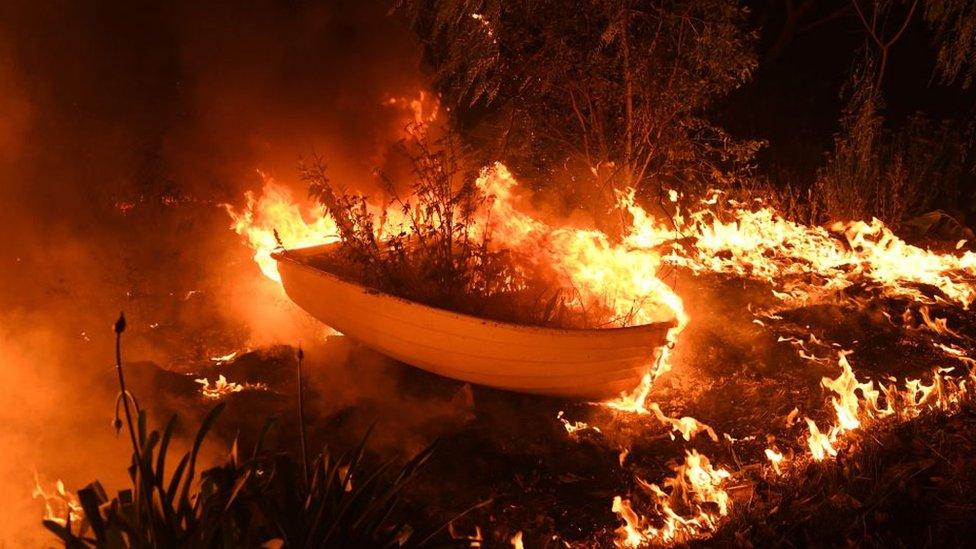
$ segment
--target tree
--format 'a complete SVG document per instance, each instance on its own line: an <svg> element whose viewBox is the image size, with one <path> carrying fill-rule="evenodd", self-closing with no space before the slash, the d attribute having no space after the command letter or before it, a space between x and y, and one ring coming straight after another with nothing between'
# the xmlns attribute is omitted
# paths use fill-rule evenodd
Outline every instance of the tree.
<svg viewBox="0 0 976 549"><path fill-rule="evenodd" d="M944 83L953 83L962 76L961 84L965 89L970 86L976 73L976 3L972 0L931 0L925 3L924 18L936 35L937 59L937 70Z"/></svg>
<svg viewBox="0 0 976 549"><path fill-rule="evenodd" d="M573 4L551 0L401 0L398 5L422 40L435 87L451 109L452 119L479 163L500 159L537 187L560 184L560 193L570 206L588 202L605 211L616 187L634 186L645 196L652 196L664 186L683 188L728 183L745 168L759 144L736 141L704 117L714 102L747 80L755 65L754 34L744 30L746 10L732 0L677 1L589 0Z"/></svg>
<svg viewBox="0 0 976 549"><path fill-rule="evenodd" d="M863 26L872 45L876 47L878 57L875 87L881 88L887 66L891 48L901 37L909 26L918 5L918 0L911 0L905 16L893 20L891 16L895 2L887 0L875 0L870 3L870 10L863 8L858 0L851 0L859 19ZM894 23L894 28L890 32L885 28Z"/></svg>

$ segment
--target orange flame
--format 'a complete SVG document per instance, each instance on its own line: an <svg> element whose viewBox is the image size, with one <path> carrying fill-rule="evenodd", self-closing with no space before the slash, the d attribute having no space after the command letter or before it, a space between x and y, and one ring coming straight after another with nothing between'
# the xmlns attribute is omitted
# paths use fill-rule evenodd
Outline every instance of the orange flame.
<svg viewBox="0 0 976 549"><path fill-rule="evenodd" d="M45 490L36 471L34 476L35 484L32 493L33 497L44 502L45 510L44 519L54 522L64 527L71 526L72 530L80 530L84 516L82 507L76 495L67 491L62 480L58 479L55 483L53 490Z"/></svg>
<svg viewBox="0 0 976 549"><path fill-rule="evenodd" d="M240 212L230 205L223 205L233 221L231 229L243 236L254 251L253 258L265 276L277 282L281 281L276 262L271 255L280 245L290 248L308 246L338 241L338 230L334 221L320 205L303 210L294 199L291 191L259 171L264 181L262 195L258 199L251 190L245 193L246 206Z"/></svg>
<svg viewBox="0 0 976 549"><path fill-rule="evenodd" d="M912 419L929 410L951 411L968 399L973 397L969 389L976 381L976 370L971 370L963 377L948 375L955 370L951 368L936 368L932 373L932 381L928 386L919 379L909 379L904 382L904 388L900 389L893 383L876 389L874 381L862 382L858 381L847 358L850 352L840 352L838 358L841 374L835 379L823 378L822 385L833 393L831 404L835 412L836 421L827 434L822 433L812 419L806 419L810 433L807 442L813 459L819 461L837 455L836 444L843 434L860 429L869 422L888 417L895 417L901 420ZM882 395L886 404L880 404Z"/></svg>
<svg viewBox="0 0 976 549"><path fill-rule="evenodd" d="M936 287L951 300L967 308L976 296L976 253L967 251L960 255L937 253L908 244L899 238L878 219L834 224L829 231L823 227L803 225L783 218L769 207L751 209L731 200L725 202L730 209L723 222L715 212L719 192L703 202L703 209L684 214L679 210L675 216L676 231L694 242L693 246L674 245L666 260L674 264L684 266L697 273L706 272L728 273L769 281L774 287L774 295L786 301L803 302L827 292L844 289L859 281L869 280L885 288L890 294L910 298L923 303L932 303L932 299L918 290L917 285L924 284ZM635 245L647 247L661 246L670 237L654 227L652 219L643 221L649 227L636 227L631 237ZM814 278L815 283L804 283L799 274ZM631 211L640 209L629 199Z"/></svg>
<svg viewBox="0 0 976 549"><path fill-rule="evenodd" d="M618 496L613 499L612 509L625 523L616 530L617 535L616 544L621 547L636 547L647 544L684 542L713 531L730 511L731 499L724 487L732 473L722 468L714 468L707 457L693 450L686 454L685 461L674 468L674 476L665 479L664 484L671 492L667 492L655 484L651 484L638 480L651 496L653 506L663 523L660 527L653 525L634 511L630 501Z"/></svg>

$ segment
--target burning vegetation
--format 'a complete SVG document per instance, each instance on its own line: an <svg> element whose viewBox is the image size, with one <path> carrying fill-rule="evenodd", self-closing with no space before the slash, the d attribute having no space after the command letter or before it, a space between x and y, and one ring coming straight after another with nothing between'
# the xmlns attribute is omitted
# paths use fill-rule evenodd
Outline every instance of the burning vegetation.
<svg viewBox="0 0 976 549"><path fill-rule="evenodd" d="M887 421L906 422L924 414L957 412L969 405L974 377L965 336L949 327L947 319L933 316L933 309L967 317L976 284L976 253L962 249L966 242L946 243L942 252L906 244L879 220L837 223L826 228L789 221L761 202L743 203L713 192L685 211L674 192L673 218L657 219L636 203L633 190L619 194L619 207L627 211L632 221L616 244L601 231L552 227L513 207L514 179L503 165L483 170L476 186L492 195L492 245L504 250L515 250L532 263L546 264L579 295L577 305L584 306L587 298L616 308L624 326L654 318L654 307L664 307L681 321L671 334L672 342L681 350L681 331L690 321L679 295L654 274L670 269L704 280L754 280L767 287L768 297L750 307L752 322L783 345L794 349L800 361L833 372L819 382L827 396L823 410L791 410L785 420L794 441L759 432L740 440L767 440L773 443L753 458L763 474L772 478L809 468L811 463L834 459L846 448L857 448L860 429ZM620 545L684 542L710 536L733 510L733 487L752 484L750 468L741 468L739 473L716 465L692 446L661 485L634 478L645 502L636 509L630 497L616 496L611 506L625 524L616 531ZM827 304L843 309L875 312L879 331L899 331L934 353L933 367L920 378L859 380L848 359L859 342L842 337L832 340L814 330L797 334L792 314ZM614 412L610 422L627 422L626 415L649 415L689 443L705 432L714 444L720 441L715 429L692 417L670 418L657 403L647 402L655 380L671 368L668 348L651 361L640 387L602 405ZM298 218L262 221L297 228L299 236L322 220ZM560 418L571 436L590 430L598 437L604 433L597 425ZM297 206L262 206L263 200L277 200L280 194L270 187L255 206L268 211L301 212ZM259 221L250 210L234 215L237 229L242 219L258 221L257 227L245 227L241 234L262 233ZM279 232L280 244L289 248L290 235ZM270 253L253 240L259 258ZM623 465L630 450L624 448L620 460ZM722 433L733 446L737 439Z"/></svg>
<svg viewBox="0 0 976 549"><path fill-rule="evenodd" d="M971 122L893 113L894 44L927 36L939 53L928 68L946 87L968 89L972 68L972 2L852 2L826 10L812 2L761 11L784 28L771 42L746 4L733 0L590 3L569 11L560 1L394 1L391 16L418 40L411 43L426 72L423 83L370 95L370 110L387 120L357 153L373 177L351 170L341 146L301 162L296 181L281 171L258 171L263 188L204 194L168 189L152 203L179 220L201 207L231 223L212 241L250 259L223 267L213 286L168 291L181 304L233 298L234 310L248 310L246 337L212 337L223 325L172 337L185 349L155 363L122 361L123 316L115 326L114 426L130 457L126 475L75 487L35 472L32 490L47 530L67 547L238 546L460 546L963 545L975 534L976 360L976 236L970 228L973 164ZM775 61L799 35L840 20L859 36L841 98L812 167L735 118L735 103L749 97L752 81L785 69ZM464 338L444 328L437 343L395 324L321 327L280 265L288 261L359 291L473 322ZM537 395L573 395L558 383L596 363L625 363L627 348L601 348L518 371L496 367L493 376L534 382L532 395L496 390L520 386L455 375L478 386L430 374L477 371L497 348L516 355L524 341L555 348L567 339L645 333L638 364L595 373L601 387L627 387L585 401ZM455 348L450 371L434 360L404 365L363 347L397 358L396 347ZM109 196L121 228L152 218L141 198ZM534 337L501 342L478 339L490 326ZM156 359L163 344L136 331L136 352ZM188 430L174 416L158 430L149 418L180 410L200 427ZM255 333L289 318L273 347ZM149 301L128 289L122 304L142 307ZM168 324L139 318L153 335ZM656 342L642 329L660 327Z"/></svg>

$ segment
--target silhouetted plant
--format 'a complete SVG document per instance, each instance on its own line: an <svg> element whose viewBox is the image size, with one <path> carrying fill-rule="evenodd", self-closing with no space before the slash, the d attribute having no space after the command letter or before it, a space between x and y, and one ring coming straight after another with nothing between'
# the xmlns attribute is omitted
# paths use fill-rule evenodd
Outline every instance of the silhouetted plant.
<svg viewBox="0 0 976 549"><path fill-rule="evenodd" d="M961 185L969 171L971 141L961 125L950 122L935 122L920 113L909 117L900 128L885 128L883 113L884 102L877 81L876 71L870 58L866 57L855 69L849 87L849 100L841 121L841 132L835 137L834 148L825 165L818 173L811 197L822 221L878 218L893 226L935 207L953 207L957 202Z"/></svg>
<svg viewBox="0 0 976 549"><path fill-rule="evenodd" d="M117 415L116 429L127 428L132 447L131 486L110 498L100 481L93 482L77 492L83 514L81 522L44 520L43 524L68 548L99 547L139 548L146 547L354 547L429 546L444 527L436 528L425 535L416 535L401 511L402 491L431 454L432 447L420 453L398 471L392 461L375 468L366 465L364 458L367 435L353 452L334 459L326 449L311 465L309 477L304 452L298 463L288 454L266 451L264 441L274 422L267 421L250 455L242 458L235 439L224 463L197 473L200 448L224 407L219 403L205 416L195 436L191 450L182 455L172 472L167 473L177 416L173 415L162 431L147 429L148 417L126 388L120 348L126 319L121 315L116 325L116 361L120 390L117 408L122 408L125 421ZM455 540L452 545L466 544L465 540Z"/></svg>

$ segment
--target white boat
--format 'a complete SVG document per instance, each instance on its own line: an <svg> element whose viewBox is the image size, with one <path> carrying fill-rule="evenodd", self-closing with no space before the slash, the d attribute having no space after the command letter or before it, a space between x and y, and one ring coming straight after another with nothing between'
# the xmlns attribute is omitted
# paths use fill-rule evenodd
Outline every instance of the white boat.
<svg viewBox="0 0 976 549"><path fill-rule="evenodd" d="M395 359L441 376L511 391L571 398L602 398L616 395L637 385L674 323L664 322L630 327L590 329L560 329L499 322L428 306L347 281L307 263L306 258L325 252L333 244L284 251L274 254L285 291L291 300L317 319L363 345Z"/></svg>

